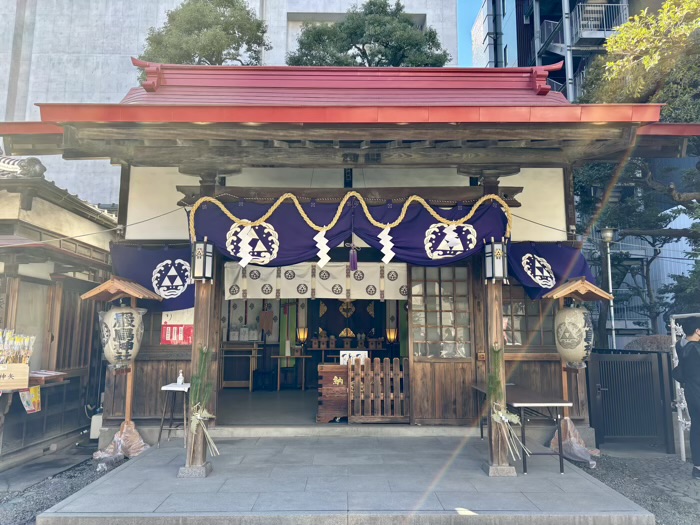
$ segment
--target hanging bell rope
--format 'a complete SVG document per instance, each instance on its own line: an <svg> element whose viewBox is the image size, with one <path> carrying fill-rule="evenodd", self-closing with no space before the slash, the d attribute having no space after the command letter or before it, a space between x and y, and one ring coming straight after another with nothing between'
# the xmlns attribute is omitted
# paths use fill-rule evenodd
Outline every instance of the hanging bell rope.
<svg viewBox="0 0 700 525"><path fill-rule="evenodd" d="M351 198L356 198L369 222L374 226L382 230L396 227L404 220L410 205L414 203L420 204L437 221L445 225L454 226L463 225L473 217L481 205L489 201L498 203L502 208L507 218L506 237L509 238L511 233L512 217L510 208L500 196L492 194L482 196L473 206L469 213L459 220L453 221L444 218L422 197L415 195L408 197L403 204L399 217L391 223L382 223L374 219L366 202L362 195L355 191L349 191L342 199L331 222L323 226L315 224L306 213L297 197L291 193L286 193L280 196L264 215L255 221L239 218L229 211L222 202L213 197L202 197L193 205L189 219L189 231L191 240L196 240L195 217L197 211L204 203L210 203L216 206L233 222L245 227L254 227L266 222L285 201L289 200L293 203L306 224L312 229L318 232L325 232L333 228L339 221L345 206Z"/></svg>

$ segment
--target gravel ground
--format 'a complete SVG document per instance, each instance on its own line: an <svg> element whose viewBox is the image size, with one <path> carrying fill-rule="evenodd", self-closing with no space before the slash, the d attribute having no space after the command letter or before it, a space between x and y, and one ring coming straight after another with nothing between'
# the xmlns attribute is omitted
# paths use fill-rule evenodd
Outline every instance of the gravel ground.
<svg viewBox="0 0 700 525"><path fill-rule="evenodd" d="M14 492L0 493L0 525L34 525L36 516L104 475L106 471L97 473L97 461L87 460L55 476L46 479L20 492Z"/></svg>
<svg viewBox="0 0 700 525"><path fill-rule="evenodd" d="M700 521L700 480L691 480L691 466L673 455L655 458L617 458L603 455L599 458L595 469L583 469L588 473L654 514L658 525L698 525Z"/></svg>

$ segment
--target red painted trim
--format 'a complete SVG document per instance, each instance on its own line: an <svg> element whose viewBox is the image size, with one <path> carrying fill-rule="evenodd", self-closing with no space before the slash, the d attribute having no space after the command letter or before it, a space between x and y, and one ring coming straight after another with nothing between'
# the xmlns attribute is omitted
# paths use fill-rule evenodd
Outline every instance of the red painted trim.
<svg viewBox="0 0 700 525"><path fill-rule="evenodd" d="M63 128L52 122L0 122L0 136L23 135L49 135L54 134L63 135Z"/></svg>
<svg viewBox="0 0 700 525"><path fill-rule="evenodd" d="M257 106L187 106L99 104L40 104L42 120L48 123L77 123L81 122L102 123L246 123L273 124L412 124L435 123L609 123L658 122L662 105L656 104L637 105L624 104L548 106L509 106L505 107L475 106L446 107L406 106L323 107Z"/></svg>
<svg viewBox="0 0 700 525"><path fill-rule="evenodd" d="M637 135L652 136L665 136L688 137L695 137L700 136L700 123L654 123L642 127L637 131Z"/></svg>

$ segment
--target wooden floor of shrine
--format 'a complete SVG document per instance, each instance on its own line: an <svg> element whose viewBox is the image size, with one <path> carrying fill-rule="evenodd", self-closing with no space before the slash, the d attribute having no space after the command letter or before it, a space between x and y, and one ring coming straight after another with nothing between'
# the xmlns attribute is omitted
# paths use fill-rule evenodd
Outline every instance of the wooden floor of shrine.
<svg viewBox="0 0 700 525"><path fill-rule="evenodd" d="M281 426L314 425L316 421L316 414L318 402L318 393L317 389L297 390L265 391L255 391L251 392L247 389L223 389L219 394L217 408L217 425L268 425Z"/></svg>

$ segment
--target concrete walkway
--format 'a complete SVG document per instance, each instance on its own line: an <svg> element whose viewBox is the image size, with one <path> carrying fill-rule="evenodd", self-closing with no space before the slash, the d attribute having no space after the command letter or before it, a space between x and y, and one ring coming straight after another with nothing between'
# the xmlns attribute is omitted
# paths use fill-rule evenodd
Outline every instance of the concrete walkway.
<svg viewBox="0 0 700 525"><path fill-rule="evenodd" d="M38 516L37 525L100 524L240 524L263 525L310 524L409 524L506 523L549 525L574 524L654 524L654 516L567 462L564 476L558 473L558 461L551 457L531 457L528 475L511 478L490 478L480 469L487 452L486 443L476 438L434 437L354 437L320 437L316 438L250 438L218 443L222 455L214 459L214 472L204 480L176 479L177 470L184 462L182 443L172 442L162 448L150 450Z"/></svg>

